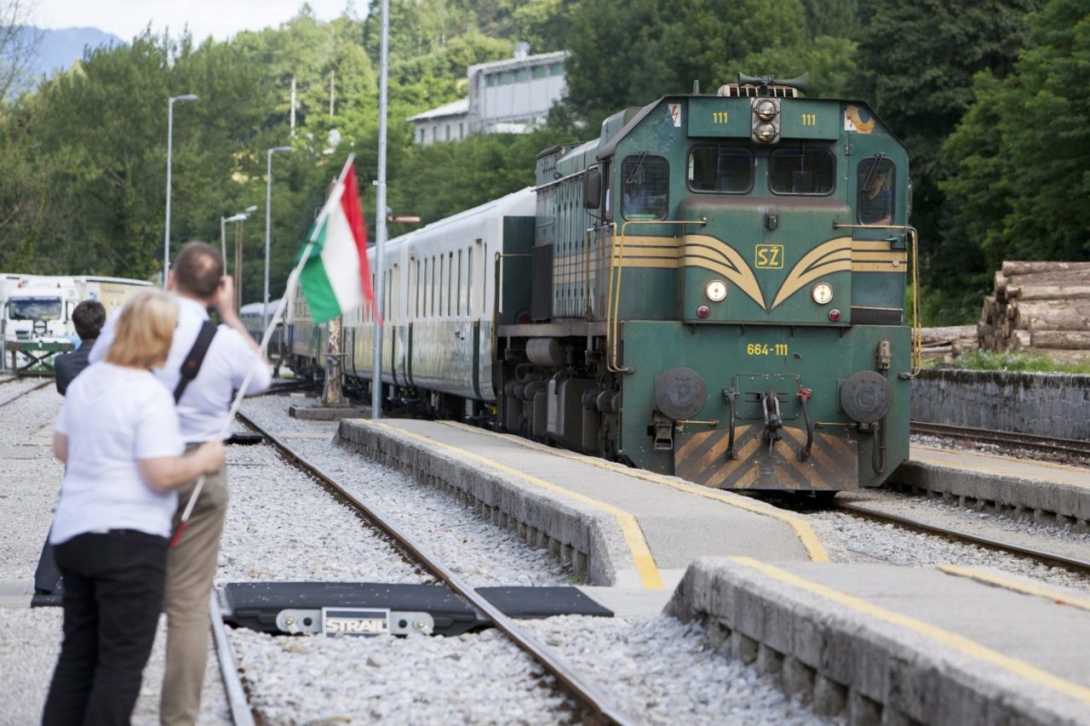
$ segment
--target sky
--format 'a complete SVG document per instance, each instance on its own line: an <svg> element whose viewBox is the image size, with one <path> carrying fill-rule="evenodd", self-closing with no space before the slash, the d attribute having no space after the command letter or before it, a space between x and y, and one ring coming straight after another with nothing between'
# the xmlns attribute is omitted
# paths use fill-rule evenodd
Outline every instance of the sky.
<svg viewBox="0 0 1090 726"><path fill-rule="evenodd" d="M303 5L305 0L29 0L33 7L28 24L47 29L91 27L117 36L128 42L150 23L154 32L159 33L168 28L172 36L178 36L187 24L198 44L210 35L218 41L223 41L241 31L275 27L295 16ZM328 21L340 16L348 6L354 7L350 15L364 17L367 7L367 0L309 0L309 4L319 20Z"/></svg>

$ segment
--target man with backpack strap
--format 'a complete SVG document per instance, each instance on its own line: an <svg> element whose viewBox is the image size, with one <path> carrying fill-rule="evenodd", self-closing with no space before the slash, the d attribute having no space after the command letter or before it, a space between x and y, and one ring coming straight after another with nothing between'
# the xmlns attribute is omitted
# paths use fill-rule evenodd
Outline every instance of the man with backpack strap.
<svg viewBox="0 0 1090 726"><path fill-rule="evenodd" d="M244 327L234 306L234 280L226 275L219 250L203 242L190 242L182 248L169 274L167 288L177 294L180 310L178 328L165 367L154 372L175 395L181 431L189 449L219 436L232 402L233 392L239 389L256 355L258 362L246 395L258 394L271 384L271 370L258 345ZM209 598L218 561L219 546L228 500L225 469L207 477L180 542L169 552L164 607L168 619L165 674L159 715L163 726L193 725L198 717L209 643ZM92 362L103 357L113 338L113 318L105 326L91 353ZM178 490L180 504L173 520L175 528L198 480L194 480ZM208 308L215 308L223 324L210 331Z"/></svg>

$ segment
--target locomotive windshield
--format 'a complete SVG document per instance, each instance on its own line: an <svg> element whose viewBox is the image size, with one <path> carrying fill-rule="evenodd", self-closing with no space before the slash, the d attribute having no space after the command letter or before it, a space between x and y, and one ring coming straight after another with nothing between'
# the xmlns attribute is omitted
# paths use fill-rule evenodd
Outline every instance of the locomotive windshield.
<svg viewBox="0 0 1090 726"><path fill-rule="evenodd" d="M665 219L668 208L669 167L665 157L649 156L644 152L624 159L621 169L623 204L623 213L626 218L632 220Z"/></svg>
<svg viewBox="0 0 1090 726"><path fill-rule="evenodd" d="M690 152L688 167L688 180L690 189L699 192L708 192L742 194L748 193L752 189L753 183L754 158L751 150L745 147L721 145L703 145L694 147Z"/></svg>
<svg viewBox="0 0 1090 726"><path fill-rule="evenodd" d="M857 172L858 220L860 224L891 224L894 211L894 164L889 160L880 155L860 161Z"/></svg>
<svg viewBox="0 0 1090 726"><path fill-rule="evenodd" d="M58 320L61 316L62 306L60 298L25 298L8 300L7 309L8 320Z"/></svg>
<svg viewBox="0 0 1090 726"><path fill-rule="evenodd" d="M771 153L769 169L769 187L774 194L789 195L828 195L834 191L836 179L836 159L833 153L826 149L802 146L793 148L779 148Z"/></svg>

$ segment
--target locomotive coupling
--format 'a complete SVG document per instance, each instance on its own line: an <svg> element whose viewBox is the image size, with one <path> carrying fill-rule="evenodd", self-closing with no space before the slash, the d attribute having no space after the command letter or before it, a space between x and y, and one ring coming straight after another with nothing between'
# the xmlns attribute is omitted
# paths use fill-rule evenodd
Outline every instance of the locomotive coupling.
<svg viewBox="0 0 1090 726"><path fill-rule="evenodd" d="M760 394L764 417L765 430L763 435L771 450L777 441L781 440L780 430L784 427L779 400L774 390L769 390Z"/></svg>

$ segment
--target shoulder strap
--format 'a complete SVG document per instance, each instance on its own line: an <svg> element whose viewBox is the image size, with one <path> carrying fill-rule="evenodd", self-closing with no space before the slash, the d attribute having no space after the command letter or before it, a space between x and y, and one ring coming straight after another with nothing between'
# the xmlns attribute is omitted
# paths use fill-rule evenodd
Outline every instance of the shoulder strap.
<svg viewBox="0 0 1090 726"><path fill-rule="evenodd" d="M188 385L197 375L200 369L211 342L217 331L217 326L209 320L204 320L198 335L180 370L181 377L174 393L175 404L179 401Z"/></svg>

